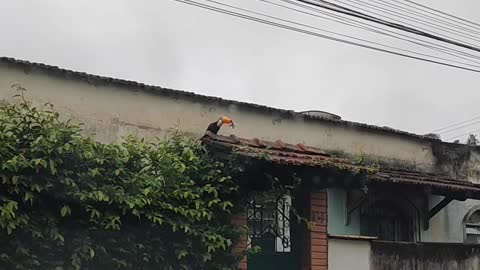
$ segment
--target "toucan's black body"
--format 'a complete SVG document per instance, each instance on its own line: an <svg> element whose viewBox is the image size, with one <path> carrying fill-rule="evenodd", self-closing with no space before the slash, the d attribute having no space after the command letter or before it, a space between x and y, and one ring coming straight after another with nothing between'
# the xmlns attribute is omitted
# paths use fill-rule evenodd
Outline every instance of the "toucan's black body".
<svg viewBox="0 0 480 270"><path fill-rule="evenodd" d="M209 125L206 131L208 131L214 134L217 134L220 129L220 124L219 126L218 121L214 122L210 124Z"/></svg>

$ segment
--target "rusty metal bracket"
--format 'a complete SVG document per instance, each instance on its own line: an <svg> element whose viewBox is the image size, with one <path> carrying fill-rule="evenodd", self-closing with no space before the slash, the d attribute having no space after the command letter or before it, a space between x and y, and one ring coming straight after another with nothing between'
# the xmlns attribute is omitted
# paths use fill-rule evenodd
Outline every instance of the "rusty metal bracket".
<svg viewBox="0 0 480 270"><path fill-rule="evenodd" d="M424 219L424 230L428 230L429 228L429 221L444 208L451 202L455 199L452 198L446 197L438 203L430 210L426 211Z"/></svg>
<svg viewBox="0 0 480 270"><path fill-rule="evenodd" d="M360 198L355 201L351 202L352 200L351 196L347 190L346 194L345 207L345 225L347 226L350 224L351 220L351 216L353 212L357 209L362 206L362 205L368 198L368 196L367 195L363 193Z"/></svg>

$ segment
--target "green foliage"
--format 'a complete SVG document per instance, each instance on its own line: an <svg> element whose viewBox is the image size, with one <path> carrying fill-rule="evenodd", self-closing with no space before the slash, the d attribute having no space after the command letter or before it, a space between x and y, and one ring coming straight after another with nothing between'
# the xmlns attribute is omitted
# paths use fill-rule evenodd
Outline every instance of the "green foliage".
<svg viewBox="0 0 480 270"><path fill-rule="evenodd" d="M239 234L239 230L229 225L229 215L234 206L232 199L237 187L223 164L212 160L198 142L186 138L177 133L160 142L148 143L131 135L119 144L102 144L82 135L82 127L60 119L59 114L51 110L40 110L32 106L21 97L21 102L0 105L0 255L0 265L10 269L229 269L235 262L231 249Z"/></svg>

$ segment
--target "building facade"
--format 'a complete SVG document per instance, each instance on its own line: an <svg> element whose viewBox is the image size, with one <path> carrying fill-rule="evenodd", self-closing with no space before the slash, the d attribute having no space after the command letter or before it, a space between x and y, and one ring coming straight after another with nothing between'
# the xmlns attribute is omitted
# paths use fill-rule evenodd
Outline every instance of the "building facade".
<svg viewBox="0 0 480 270"><path fill-rule="evenodd" d="M480 243L480 167L480 147L447 143L434 139L387 128L293 112L259 105L227 100L116 79L97 76L9 58L0 58L0 99L8 102L16 92L10 86L18 83L27 89L26 97L38 106L51 102L62 116L85 123L86 131L102 142L114 142L131 133L147 138L162 137L175 128L200 138L208 125L224 114L234 119L237 128L220 130L223 136L211 138L210 145L220 142L229 145L227 152L240 147L261 151L275 149L258 157L245 156L255 161L253 178L260 178L258 171L282 175L286 172L300 173L307 183L299 196L292 196L281 201L275 209L267 209L253 199L249 211L240 216L232 218L233 222L249 227L249 233L236 251L242 251L256 245L265 247L262 252L244 259L238 267L251 270L262 269L350 269L440 269L480 269L480 253L476 244ZM309 229L290 221L289 210L292 205L296 205L316 224ZM356 175L362 167L374 166L379 168L377 172L367 177ZM227 151L216 147L213 151ZM285 161L284 156L292 155ZM272 159L265 160L265 155Z"/></svg>

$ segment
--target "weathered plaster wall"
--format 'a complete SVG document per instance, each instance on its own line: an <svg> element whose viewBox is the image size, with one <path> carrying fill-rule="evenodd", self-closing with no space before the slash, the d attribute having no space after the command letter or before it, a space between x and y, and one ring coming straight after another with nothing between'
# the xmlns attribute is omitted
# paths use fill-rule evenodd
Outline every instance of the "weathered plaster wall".
<svg viewBox="0 0 480 270"><path fill-rule="evenodd" d="M329 270L345 270L349 269L362 270L370 270L370 245L369 241L351 240L329 239Z"/></svg>
<svg viewBox="0 0 480 270"><path fill-rule="evenodd" d="M221 115L228 115L235 120L237 128L233 131L226 128L221 131L225 134L233 133L240 137L257 137L268 140L276 140L280 138L286 142L303 143L332 151L344 152L353 155L365 154L372 158L415 166L423 170L432 170L434 159L429 143L418 139L379 131L325 121L281 116L274 111L255 109L242 104L228 105L211 100L170 96L115 84L88 82L75 77L67 78L62 74L57 74L37 68L26 71L12 64L8 65L0 61L0 98L9 100L14 93L9 87L16 82L29 89L28 98L39 104L47 102L53 103L58 111L67 116L76 118L86 124L88 132L95 133L97 139L107 142L116 141L130 133L137 133L145 137L163 136L169 129L176 128L200 137L209 123L214 121Z"/></svg>
<svg viewBox="0 0 480 270"><path fill-rule="evenodd" d="M446 242L461 243L464 241L463 220L468 211L475 206L480 205L480 200L467 200L465 201L453 201L435 216L431 220L429 230L422 233L422 241L433 242ZM431 208L443 198L439 196L435 196L431 198L430 202Z"/></svg>
<svg viewBox="0 0 480 270"><path fill-rule="evenodd" d="M329 239L329 270L336 270L354 269L363 270L410 270L414 269L421 270L480 270L480 246L476 245L471 245L444 243L412 243L369 241L351 240Z"/></svg>
<svg viewBox="0 0 480 270"><path fill-rule="evenodd" d="M371 244L370 261L371 263L370 270L409 270L413 269L424 270L480 270L480 246L476 245L453 244L439 243L420 243L422 244L408 243L380 242L374 241Z"/></svg>

